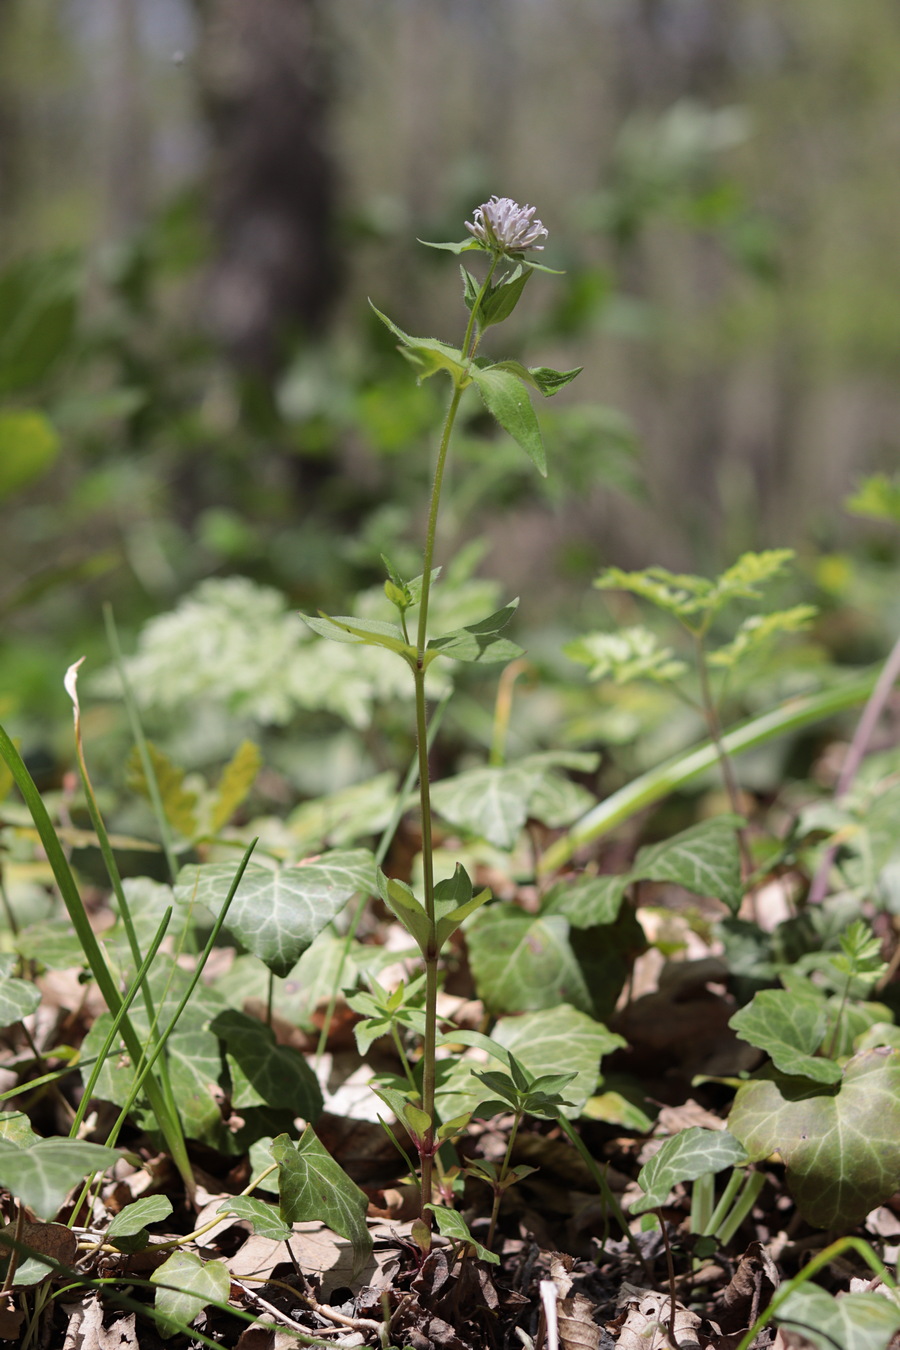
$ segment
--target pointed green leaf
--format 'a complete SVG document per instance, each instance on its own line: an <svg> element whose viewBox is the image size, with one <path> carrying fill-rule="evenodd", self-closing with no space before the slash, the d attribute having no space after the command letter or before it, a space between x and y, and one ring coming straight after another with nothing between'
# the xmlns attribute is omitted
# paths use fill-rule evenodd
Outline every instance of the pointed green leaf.
<svg viewBox="0 0 900 1350"><path fill-rule="evenodd" d="M106 1230L105 1237L111 1240L136 1234L150 1224L164 1221L174 1211L171 1201L163 1195L153 1195L141 1198L130 1203L114 1217Z"/></svg>
<svg viewBox="0 0 900 1350"><path fill-rule="evenodd" d="M438 1229L441 1235L453 1241L465 1243L473 1248L478 1259L494 1264L499 1264L500 1257L483 1246L473 1238L464 1219L458 1211L429 1203L425 1207L434 1213Z"/></svg>
<svg viewBox="0 0 900 1350"><path fill-rule="evenodd" d="M88 1175L103 1171L117 1161L119 1155L114 1150L91 1143L61 1138L42 1138L27 1148L18 1147L8 1139L0 1139L0 1183L13 1195L34 1211L38 1218L49 1221L55 1217L69 1192Z"/></svg>
<svg viewBox="0 0 900 1350"><path fill-rule="evenodd" d="M572 1108L563 1107L563 1114L576 1117L596 1089L601 1058L626 1045L624 1039L593 1018L564 1003L544 1011L499 1019L491 1038L500 1046L514 1053L519 1062L540 1082L547 1074L570 1073L575 1075L561 1093Z"/></svg>
<svg viewBox="0 0 900 1350"><path fill-rule="evenodd" d="M510 275L497 284L489 286L488 290L483 299L477 319L482 329L498 324L506 319L514 310L532 273L532 269L526 264L519 264Z"/></svg>
<svg viewBox="0 0 900 1350"><path fill-rule="evenodd" d="M174 1253L150 1275L151 1282L157 1285L155 1304L158 1328L164 1338L168 1338L192 1322L210 1301L227 1303L230 1292L230 1276L224 1264L216 1260L204 1262L194 1253L182 1250Z"/></svg>
<svg viewBox="0 0 900 1350"><path fill-rule="evenodd" d="M286 1135L279 1135L271 1144L271 1153L279 1167L279 1191L281 1212L288 1223L318 1220L351 1243L354 1254L354 1274L359 1272L372 1248L372 1240L366 1224L367 1198L319 1141L311 1127L307 1127L297 1145Z"/></svg>
<svg viewBox="0 0 900 1350"><path fill-rule="evenodd" d="M496 363L492 368L507 371L537 390L545 397L552 396L575 379L582 372L583 366L565 371L561 371L545 367L528 368L516 361L507 360Z"/></svg>
<svg viewBox="0 0 900 1350"><path fill-rule="evenodd" d="M483 248L473 236L458 242L435 242L418 239L417 241L423 245L437 250L448 251L457 255L465 252L474 251L485 252Z"/></svg>
<svg viewBox="0 0 900 1350"><path fill-rule="evenodd" d="M631 1213L641 1213L664 1204L675 1183L694 1180L707 1173L715 1173L727 1167L739 1166L747 1161L747 1156L741 1143L727 1130L718 1131L697 1127L690 1127L665 1141L661 1148L640 1171L637 1181L646 1194L631 1206Z"/></svg>
<svg viewBox="0 0 900 1350"><path fill-rule="evenodd" d="M480 369L472 367L471 375L478 388L487 409L528 455L542 476L547 476L546 458L538 422L528 395L519 378L508 371L494 367Z"/></svg>
<svg viewBox="0 0 900 1350"><path fill-rule="evenodd" d="M147 742L147 749L166 818L173 827L188 840L196 835L199 828L196 811L198 800L197 793L184 787L185 771L151 742ZM127 763L129 785L146 796L150 795L141 760L135 749Z"/></svg>
<svg viewBox="0 0 900 1350"><path fill-rule="evenodd" d="M483 905L490 899L492 894L490 889L486 888L473 895L464 903L445 913L441 914L436 923L437 944L439 951L468 916Z"/></svg>
<svg viewBox="0 0 900 1350"><path fill-rule="evenodd" d="M824 998L811 990L808 996L785 990L764 990L756 993L751 1003L738 1011L728 1023L741 1039L764 1050L772 1059L777 1069L783 1074L806 1077L820 1083L834 1083L842 1077L841 1068L832 1059L812 1058L822 1044L828 1025L827 1011Z"/></svg>
<svg viewBox="0 0 900 1350"><path fill-rule="evenodd" d="M272 868L254 862L248 865L228 914L226 926L250 952L260 957L276 975L285 976L318 934L332 921L355 893L375 890L375 869L373 855L367 850L333 851L301 863ZM195 899L216 913L225 899L234 877L233 865L225 863L183 867L179 875L175 894L180 903L187 904Z"/></svg>
<svg viewBox="0 0 900 1350"><path fill-rule="evenodd" d="M407 884L393 878L389 878L379 869L377 876L377 886L379 894L391 911L407 930L424 953L433 935L427 914L423 906Z"/></svg>
<svg viewBox="0 0 900 1350"><path fill-rule="evenodd" d="M292 1227L287 1224L276 1206L264 1201L248 1196L239 1195L230 1198L222 1204L217 1212L224 1215L231 1214L251 1223L255 1233L272 1241L288 1241L292 1235Z"/></svg>
<svg viewBox="0 0 900 1350"><path fill-rule="evenodd" d="M632 878L673 882L700 896L713 896L722 900L735 915L743 897L740 856L736 830L741 821L739 817L724 815L700 823L658 844L647 846L639 850L632 872Z"/></svg>
<svg viewBox="0 0 900 1350"><path fill-rule="evenodd" d="M847 1294L837 1298L812 1282L806 1282L791 1291L778 1307L776 1319L781 1326L796 1333L804 1343L811 1344L819 1350L885 1350L900 1327L900 1307L893 1297L886 1297L881 1290Z"/></svg>
<svg viewBox="0 0 900 1350"><path fill-rule="evenodd" d="M827 1229L853 1226L900 1187L900 1050L878 1048L857 1053L846 1065L840 1083L819 1086L807 1078L786 1077L769 1065L752 1081L739 1088L728 1122L730 1131L741 1141L753 1161L777 1152L785 1163L788 1186L803 1217L814 1226Z"/></svg>
<svg viewBox="0 0 900 1350"><path fill-rule="evenodd" d="M439 654L472 663L493 663L510 660L522 654L522 650L514 644L496 636L509 622L518 607L518 598L508 605L479 621L453 632L429 640L425 666Z"/></svg>
<svg viewBox="0 0 900 1350"><path fill-rule="evenodd" d="M330 616L321 612L318 617L300 615L308 627L321 636L335 642L376 646L395 652L406 659L416 661L416 650L406 642L401 629L397 625L384 621L360 619L349 616Z"/></svg>
<svg viewBox="0 0 900 1350"><path fill-rule="evenodd" d="M448 370L456 383L462 386L469 382L468 362L460 350L434 339L412 337L407 334L376 308L370 300L370 306L381 321L400 341L404 355L408 357L420 372L420 379L426 378L441 369Z"/></svg>
<svg viewBox="0 0 900 1350"><path fill-rule="evenodd" d="M322 1095L317 1078L301 1053L292 1047L277 1044L274 1031L256 1019L234 1009L230 1009L216 1016L209 1028L225 1042L231 1081L231 1101L238 1111L257 1106L288 1109L307 1120L315 1120L322 1111Z"/></svg>

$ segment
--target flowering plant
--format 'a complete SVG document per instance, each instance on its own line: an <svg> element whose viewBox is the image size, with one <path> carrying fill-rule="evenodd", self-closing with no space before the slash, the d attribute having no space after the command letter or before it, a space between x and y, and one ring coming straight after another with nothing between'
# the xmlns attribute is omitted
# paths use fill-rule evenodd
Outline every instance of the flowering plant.
<svg viewBox="0 0 900 1350"><path fill-rule="evenodd" d="M440 951L465 918L490 898L487 889L475 893L469 876L459 864L450 880L434 881L426 671L439 656L470 663L505 663L521 655L521 650L501 634L515 611L517 600L466 628L438 635L429 633L429 597L441 569L434 566L437 524L442 485L454 425L462 397L470 385L476 387L487 410L527 453L542 475L547 474L544 447L529 391L551 396L575 378L580 369L559 371L544 367L528 367L509 359L492 364L476 356L484 331L511 315L535 266L524 259L526 249L541 249L549 231L535 217L535 208L494 196L477 208L467 226L472 237L463 243L430 245L457 253L477 249L490 255L486 274L480 282L462 266L464 299L469 315L461 347L452 346L436 339L409 336L376 308L379 318L399 340L399 349L413 366L420 381L441 371L450 377L452 392L439 444L426 531L422 574L406 581L387 558L385 591L398 616L396 624L347 616L333 617L323 613L305 620L316 633L333 640L387 648L407 662L414 680L423 880L421 897L407 883L379 872L378 885L382 899L420 947L424 966L424 1011L420 1076L412 1078L412 1093L403 1094L391 1089L380 1093L405 1127L420 1159L422 1241L427 1247L431 1218L433 1170L441 1145L463 1129L468 1119L440 1122L435 1112L437 1009ZM503 259L514 262L512 269L497 275ZM418 611L414 629L410 623L411 611Z"/></svg>

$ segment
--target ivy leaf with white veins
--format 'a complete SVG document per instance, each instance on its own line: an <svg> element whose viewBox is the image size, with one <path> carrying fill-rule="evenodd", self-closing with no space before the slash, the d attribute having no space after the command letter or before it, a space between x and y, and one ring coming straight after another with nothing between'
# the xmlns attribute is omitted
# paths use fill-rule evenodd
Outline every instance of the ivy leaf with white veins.
<svg viewBox="0 0 900 1350"><path fill-rule="evenodd" d="M735 1014L728 1023L741 1039L764 1050L782 1074L805 1077L821 1083L834 1083L842 1077L842 1070L834 1060L814 1057L824 1038L828 1027L828 1015L824 996L811 989L808 994L798 991L766 990L757 992L750 1003Z"/></svg>
<svg viewBox="0 0 900 1350"><path fill-rule="evenodd" d="M270 1151L279 1168L279 1188L281 1213L288 1223L316 1220L323 1223L350 1242L354 1253L355 1274L363 1266L372 1248L372 1239L366 1224L367 1198L319 1141L311 1127L307 1127L299 1141L295 1143L286 1135L280 1135L271 1142Z"/></svg>
<svg viewBox="0 0 900 1350"><path fill-rule="evenodd" d="M275 975L285 977L316 936L334 919L355 893L375 891L375 860L368 850L336 850L304 862L273 868L256 863L249 863L228 913L226 927L250 952L262 959ZM189 865L180 871L175 891L176 899L182 903L200 902L216 913L226 899L235 874L232 864Z"/></svg>
<svg viewBox="0 0 900 1350"><path fill-rule="evenodd" d="M700 823L660 843L643 847L638 851L631 878L673 882L698 895L715 897L723 901L734 915L739 908L743 894L740 858L736 829L743 822L739 816L723 815Z"/></svg>
<svg viewBox="0 0 900 1350"><path fill-rule="evenodd" d="M234 1009L230 1009L218 1015L209 1028L225 1042L229 1070L232 1082L230 1097L235 1108L239 1111L258 1106L288 1109L307 1120L317 1118L322 1109L322 1095L317 1078L301 1053L291 1046L277 1044L274 1031L256 1019Z"/></svg>
<svg viewBox="0 0 900 1350"><path fill-rule="evenodd" d="M230 1276L224 1264L216 1260L204 1262L192 1252L176 1251L150 1275L150 1279L157 1287L155 1301L158 1328L163 1337L168 1338L191 1323L209 1302L227 1303L230 1291Z"/></svg>
<svg viewBox="0 0 900 1350"><path fill-rule="evenodd" d="M797 1332L804 1342L812 1344L818 1350L884 1350L900 1325L900 1308L894 1299L876 1291L846 1294L837 1299L822 1288L808 1282L791 1291L777 1309L776 1320L788 1330Z"/></svg>
<svg viewBox="0 0 900 1350"><path fill-rule="evenodd" d="M0 1027L4 1028L9 1027L35 1011L41 1000L41 993L34 984L17 978L0 978Z"/></svg>
<svg viewBox="0 0 900 1350"><path fill-rule="evenodd" d="M42 1138L24 1149L5 1139L0 1139L0 1183L14 1196L34 1211L40 1219L50 1220L55 1217L70 1190L87 1176L104 1170L116 1162L119 1156L114 1150L84 1141L55 1138Z"/></svg>
<svg viewBox="0 0 900 1350"><path fill-rule="evenodd" d="M718 1131L696 1126L688 1128L669 1138L640 1171L637 1182L646 1193L631 1205L631 1213L639 1213L663 1205L675 1184L746 1163L747 1156L742 1144L726 1130Z"/></svg>
<svg viewBox="0 0 900 1350"><path fill-rule="evenodd" d="M808 1078L787 1077L770 1065L739 1089L729 1117L729 1129L744 1146L752 1162L777 1152L785 1162L787 1183L801 1214L811 1224L824 1230L851 1227L900 1187L900 1051L880 1047L859 1053L846 1063L840 1083L828 1085L816 1084Z"/></svg>

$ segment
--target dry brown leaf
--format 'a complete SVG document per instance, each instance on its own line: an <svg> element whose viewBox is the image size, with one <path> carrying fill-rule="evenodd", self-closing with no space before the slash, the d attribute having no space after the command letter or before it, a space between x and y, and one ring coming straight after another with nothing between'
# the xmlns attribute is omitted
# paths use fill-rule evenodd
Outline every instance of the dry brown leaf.
<svg viewBox="0 0 900 1350"><path fill-rule="evenodd" d="M30 1248L65 1265L72 1265L77 1255L77 1237L71 1229L62 1224L25 1221L18 1232L14 1222L3 1227L2 1232L15 1237ZM20 1262L25 1259L22 1255Z"/></svg>
<svg viewBox="0 0 900 1350"><path fill-rule="evenodd" d="M593 1317L593 1304L584 1294L576 1294L572 1297L560 1300L557 1308L559 1337L562 1350L598 1350L600 1339L600 1327Z"/></svg>
<svg viewBox="0 0 900 1350"><path fill-rule="evenodd" d="M617 1344L617 1350L676 1350L669 1336L672 1307L669 1296L646 1290L633 1290L639 1297L628 1296L628 1309ZM701 1350L699 1335L701 1318L676 1301L675 1307L674 1326L677 1350Z"/></svg>
<svg viewBox="0 0 900 1350"><path fill-rule="evenodd" d="M741 1258L730 1282L716 1303L716 1316L723 1331L730 1333L745 1330L754 1322L762 1308L766 1307L780 1284L780 1278L777 1268L768 1251L759 1242L752 1242Z"/></svg>
<svg viewBox="0 0 900 1350"><path fill-rule="evenodd" d="M95 1293L87 1297L83 1302L73 1305L65 1305L69 1315L69 1322L62 1350L139 1350L134 1313L117 1315L108 1327L104 1327L104 1308L100 1295Z"/></svg>
<svg viewBox="0 0 900 1350"><path fill-rule="evenodd" d="M377 1248L371 1253L362 1269L354 1276L355 1259L351 1244L320 1223L309 1222L294 1224L291 1248L304 1275L321 1283L325 1292L338 1287L347 1287L356 1292L365 1287L390 1288L396 1256L396 1247ZM237 1252L224 1260L225 1267L235 1279L264 1278L270 1274L274 1266L289 1260L285 1244L253 1233ZM390 1240L398 1233L408 1234L411 1224L371 1229L373 1235Z"/></svg>

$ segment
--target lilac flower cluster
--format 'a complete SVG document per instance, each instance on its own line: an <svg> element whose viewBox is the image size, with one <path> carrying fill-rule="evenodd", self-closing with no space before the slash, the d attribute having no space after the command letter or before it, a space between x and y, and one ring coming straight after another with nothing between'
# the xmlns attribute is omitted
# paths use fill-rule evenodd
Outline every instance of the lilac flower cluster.
<svg viewBox="0 0 900 1350"><path fill-rule="evenodd" d="M523 252L528 249L542 250L545 245L537 240L547 239L548 232L540 220L534 220L536 208L527 205L521 206L510 198L500 198L493 194L491 199L474 210L473 222L466 222L466 227L480 245L496 253L514 254Z"/></svg>

